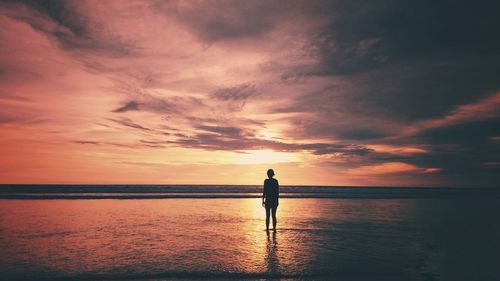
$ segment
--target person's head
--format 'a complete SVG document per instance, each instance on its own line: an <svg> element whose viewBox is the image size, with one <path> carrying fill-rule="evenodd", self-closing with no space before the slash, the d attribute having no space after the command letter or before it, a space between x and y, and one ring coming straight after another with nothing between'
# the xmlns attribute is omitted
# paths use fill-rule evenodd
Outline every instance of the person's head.
<svg viewBox="0 0 500 281"><path fill-rule="evenodd" d="M275 174L273 170L274 169L268 169L267 174L268 178L272 178Z"/></svg>

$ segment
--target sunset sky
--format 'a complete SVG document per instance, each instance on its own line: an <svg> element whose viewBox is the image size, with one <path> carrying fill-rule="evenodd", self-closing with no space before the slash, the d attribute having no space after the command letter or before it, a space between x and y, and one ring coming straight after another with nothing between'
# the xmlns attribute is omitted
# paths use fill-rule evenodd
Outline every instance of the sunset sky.
<svg viewBox="0 0 500 281"><path fill-rule="evenodd" d="M455 1L280 1L3 1L0 7L0 183L261 184L268 168L274 168L281 185L466 186L498 186L500 180L500 4L459 4Z"/></svg>

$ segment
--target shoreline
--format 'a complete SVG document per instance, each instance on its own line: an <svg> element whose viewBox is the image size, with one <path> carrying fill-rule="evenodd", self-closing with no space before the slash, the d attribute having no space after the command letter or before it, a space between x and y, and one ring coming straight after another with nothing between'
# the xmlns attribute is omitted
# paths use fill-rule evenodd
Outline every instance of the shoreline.
<svg viewBox="0 0 500 281"><path fill-rule="evenodd" d="M261 194L237 193L233 194L213 193L207 193L201 194L197 193L185 194L174 193L154 194L141 193L133 194L122 194L118 193L110 194L88 194L84 193L70 194L63 194L51 193L47 194L27 193L0 193L0 199L11 200L59 200L88 200L111 199L125 200L148 199L241 199L262 198ZM500 199L500 191L493 193L465 193L443 194L351 194L326 194L302 193L300 194L288 193L281 194L279 198L308 199Z"/></svg>

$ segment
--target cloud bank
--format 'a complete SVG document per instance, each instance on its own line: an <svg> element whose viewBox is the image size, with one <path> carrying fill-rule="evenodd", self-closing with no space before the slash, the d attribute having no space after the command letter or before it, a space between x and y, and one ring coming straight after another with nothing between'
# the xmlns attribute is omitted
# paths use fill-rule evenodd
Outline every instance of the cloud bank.
<svg viewBox="0 0 500 281"><path fill-rule="evenodd" d="M255 167L237 161L237 155L263 150L297 155L282 167L295 184L494 186L499 181L500 129L500 38L496 35L500 22L496 14L498 4L461 6L451 2L379 1L375 3L359 1L56 1L7 1L0 4L0 128L3 159L0 163L4 182L68 182L60 173L74 174L75 181L88 180L86 175L105 170L109 181L140 182L203 182L207 174L214 175L208 182L227 184L225 174L211 171L236 163L233 173L247 174L244 183L253 183ZM156 164L148 177L122 177L132 167L118 163L148 163ZM310 173L315 175L296 179L293 175ZM179 177L162 178L164 174L175 174ZM210 166L210 172L198 170Z"/></svg>

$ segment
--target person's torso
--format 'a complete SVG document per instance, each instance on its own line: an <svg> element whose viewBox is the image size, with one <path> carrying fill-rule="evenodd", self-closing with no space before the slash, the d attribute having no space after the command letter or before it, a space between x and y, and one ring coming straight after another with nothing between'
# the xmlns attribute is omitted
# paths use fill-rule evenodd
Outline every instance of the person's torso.
<svg viewBox="0 0 500 281"><path fill-rule="evenodd" d="M277 198L279 193L279 188L278 181L275 179L266 179L264 183L264 188L266 195L266 197L271 198Z"/></svg>

